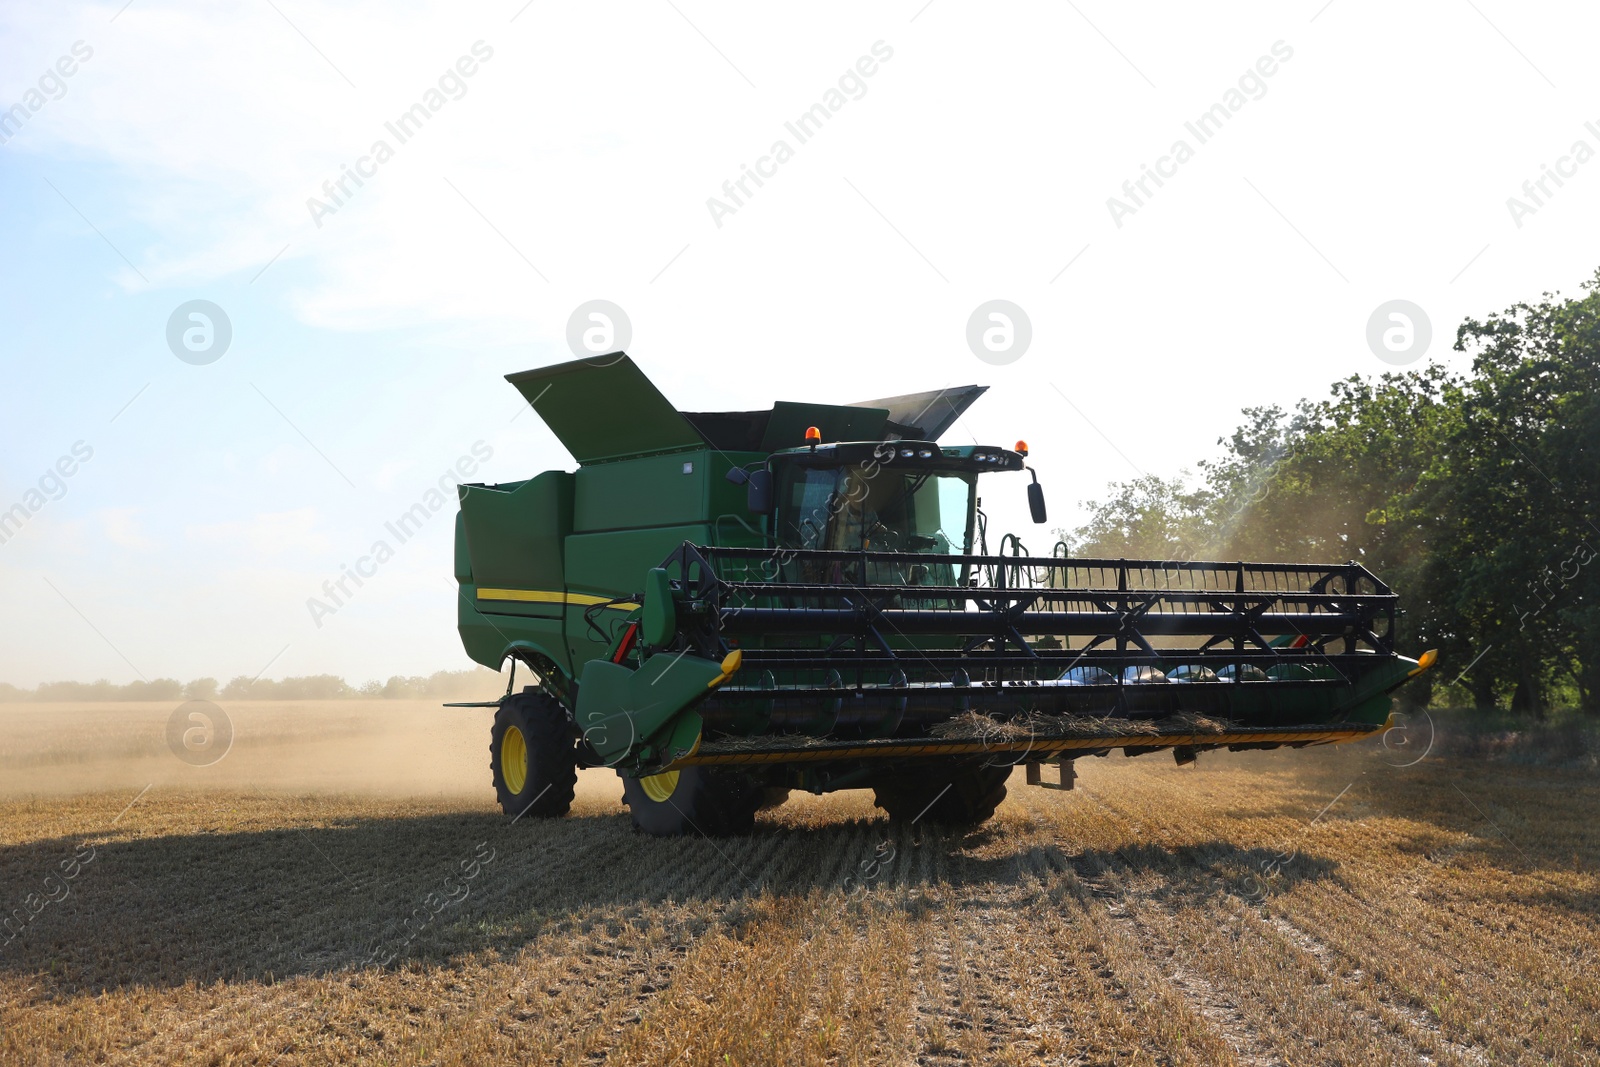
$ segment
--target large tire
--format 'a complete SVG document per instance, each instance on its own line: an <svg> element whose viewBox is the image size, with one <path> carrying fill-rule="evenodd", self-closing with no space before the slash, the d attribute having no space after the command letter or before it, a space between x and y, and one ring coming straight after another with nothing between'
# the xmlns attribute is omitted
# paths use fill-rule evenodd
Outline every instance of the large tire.
<svg viewBox="0 0 1600 1067"><path fill-rule="evenodd" d="M502 811L512 816L557 817L568 813L576 790L576 740L565 709L552 697L530 686L520 693L502 699L493 722L490 750L493 782Z"/></svg>
<svg viewBox="0 0 1600 1067"><path fill-rule="evenodd" d="M623 776L623 800L630 810L634 827L639 831L654 836L704 835L714 837L745 835L752 831L756 812L766 798L760 785L741 774L714 768L694 766L642 779Z"/></svg>
<svg viewBox="0 0 1600 1067"><path fill-rule="evenodd" d="M876 806L884 809L892 822L921 823L955 827L970 827L988 821L1007 794L1006 786L1012 767L965 767L953 774L903 773L878 780L874 786Z"/></svg>

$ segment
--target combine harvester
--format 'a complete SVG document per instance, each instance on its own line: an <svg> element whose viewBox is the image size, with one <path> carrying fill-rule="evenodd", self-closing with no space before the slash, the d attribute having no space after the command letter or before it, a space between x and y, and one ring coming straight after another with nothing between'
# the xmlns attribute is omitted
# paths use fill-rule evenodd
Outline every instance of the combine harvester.
<svg viewBox="0 0 1600 1067"><path fill-rule="evenodd" d="M1207 748L1271 748L1356 740L1384 729L1392 691L1433 664L1435 652L1407 660L1392 648L1396 595L1360 564L1307 565L1105 559L1029 556L1014 534L989 547L977 481L990 472L1029 472L1026 494L1035 523L1046 521L1043 493L1025 447L941 445L938 438L984 390L975 386L840 406L779 401L765 411L701 413L677 411L625 354L508 375L580 465L515 483L461 486L455 553L460 635L471 658L492 668L521 663L537 682L493 704L492 780L505 812L550 817L569 811L578 767L615 767L636 827L654 835L747 833L758 809L778 803L792 790L871 788L891 819L970 826L992 815L1017 764L1030 783L1070 789L1075 757L1171 749L1181 764ZM1059 767L1059 781L1044 783L1043 764Z"/></svg>

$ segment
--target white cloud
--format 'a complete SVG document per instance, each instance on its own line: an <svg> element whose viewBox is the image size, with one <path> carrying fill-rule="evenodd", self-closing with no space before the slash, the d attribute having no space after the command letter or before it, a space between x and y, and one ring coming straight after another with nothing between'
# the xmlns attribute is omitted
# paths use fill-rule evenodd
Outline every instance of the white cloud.
<svg viewBox="0 0 1600 1067"><path fill-rule="evenodd" d="M415 462L391 460L384 462L379 466L374 482L378 489L386 492L396 486L402 476L416 467Z"/></svg>
<svg viewBox="0 0 1600 1067"><path fill-rule="evenodd" d="M118 546L141 551L149 551L160 547L160 543L145 535L138 515L139 509L130 507L100 509L97 513L101 526L101 531L106 540Z"/></svg>
<svg viewBox="0 0 1600 1067"><path fill-rule="evenodd" d="M318 529L319 519L316 508L305 508L289 511L257 514L247 521L185 526L185 538L197 543L232 546L257 556L273 556L301 553L313 554L327 551L331 543L327 534Z"/></svg>

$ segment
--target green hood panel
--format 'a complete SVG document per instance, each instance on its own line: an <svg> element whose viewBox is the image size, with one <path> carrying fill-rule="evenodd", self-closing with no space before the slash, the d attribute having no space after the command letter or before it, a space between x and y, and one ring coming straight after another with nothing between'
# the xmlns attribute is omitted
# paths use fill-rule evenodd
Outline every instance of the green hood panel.
<svg viewBox="0 0 1600 1067"><path fill-rule="evenodd" d="M674 407L626 354L616 353L506 375L506 380L514 384L580 465L644 454L703 448L706 440Z"/></svg>

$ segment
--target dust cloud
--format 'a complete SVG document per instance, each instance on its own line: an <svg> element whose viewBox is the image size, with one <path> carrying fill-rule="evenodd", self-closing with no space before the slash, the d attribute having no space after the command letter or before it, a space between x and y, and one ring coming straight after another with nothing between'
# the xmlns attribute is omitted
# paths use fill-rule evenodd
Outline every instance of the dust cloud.
<svg viewBox="0 0 1600 1067"><path fill-rule="evenodd" d="M175 709L172 703L0 703L0 798L59 796L143 788L148 785L206 791L353 794L404 797L459 797L475 806L494 807L489 764L490 708L445 708L431 701L375 700L328 700L324 701L239 701L220 704L232 727L232 743L215 763L196 766L177 757L167 744L168 723ZM586 811L620 807L621 787L614 771L581 771L577 795ZM219 753L203 751L193 759L206 760Z"/></svg>

